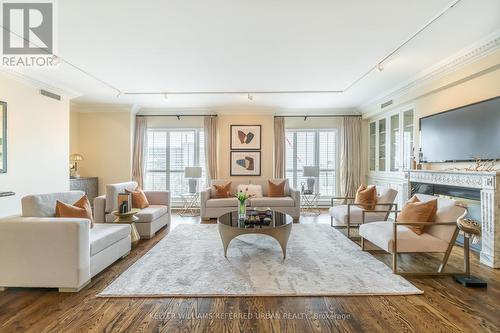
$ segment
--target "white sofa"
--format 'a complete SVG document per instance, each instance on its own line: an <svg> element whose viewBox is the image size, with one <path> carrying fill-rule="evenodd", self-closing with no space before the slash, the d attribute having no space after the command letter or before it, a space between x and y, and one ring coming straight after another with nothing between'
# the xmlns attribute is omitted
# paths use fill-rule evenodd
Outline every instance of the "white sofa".
<svg viewBox="0 0 500 333"><path fill-rule="evenodd" d="M89 220L81 218L55 218L55 212L56 200L72 204L85 194L80 191L25 196L22 200L22 215L0 219L0 290L10 287L32 287L59 288L59 291L78 291L87 285L93 277L118 259L127 255L131 250L130 226L121 224L97 224L91 229Z"/></svg>
<svg viewBox="0 0 500 333"><path fill-rule="evenodd" d="M154 191L144 191L150 205L135 215L140 219L135 224L141 238L148 239L154 236L157 231L163 227L170 224L171 214L171 202L170 193L166 191L152 192ZM94 198L95 221L99 223L105 223L114 222L116 218L111 212L117 209L118 194L126 191L124 190L134 190L138 187L136 182L123 182L125 183L110 184L106 186L106 195L101 196Z"/></svg>
<svg viewBox="0 0 500 333"><path fill-rule="evenodd" d="M286 179L285 192L286 197L268 197L268 180L236 180L232 179L228 180L219 180L211 180L211 187L201 191L200 198L201 196L201 215L202 219L216 218L226 213L237 210L238 205L238 201L235 197L225 198L215 198L213 184L219 185L226 184L231 181L231 186L230 193L235 194L239 185L244 185L248 184L259 185L262 187L263 197L259 198L250 198L248 201L248 207L267 207L290 215L295 220L300 219L300 192L291 188ZM275 184L283 180L274 180Z"/></svg>

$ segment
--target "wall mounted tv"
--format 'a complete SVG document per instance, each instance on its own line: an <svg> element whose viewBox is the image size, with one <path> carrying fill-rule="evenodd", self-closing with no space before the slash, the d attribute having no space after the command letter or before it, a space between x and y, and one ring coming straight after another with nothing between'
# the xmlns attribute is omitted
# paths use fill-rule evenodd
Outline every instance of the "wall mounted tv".
<svg viewBox="0 0 500 333"><path fill-rule="evenodd" d="M472 161L477 158L486 159L500 159L500 97L491 99L454 109L420 119L421 143L423 162L427 163Z"/></svg>

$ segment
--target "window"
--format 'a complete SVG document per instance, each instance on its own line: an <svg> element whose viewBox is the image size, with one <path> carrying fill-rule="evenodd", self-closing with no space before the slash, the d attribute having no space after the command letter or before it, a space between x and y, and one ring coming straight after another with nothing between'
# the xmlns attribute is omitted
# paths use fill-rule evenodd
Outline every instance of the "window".
<svg viewBox="0 0 500 333"><path fill-rule="evenodd" d="M204 134L202 129L148 129L148 143L146 157L145 189L155 191L163 191L167 190L171 192L173 198L180 198L180 194L187 192L187 181L184 177L184 168L190 166L202 166L202 177L199 181L199 188L204 188L205 184L205 173Z"/></svg>
<svg viewBox="0 0 500 333"><path fill-rule="evenodd" d="M291 184L294 188L300 189L302 183L306 183L307 177L303 177L303 166L319 166L320 172L319 180L316 181L316 189L322 197L334 196L336 193L337 148L337 130L309 129L291 129L286 131L286 177L290 180Z"/></svg>

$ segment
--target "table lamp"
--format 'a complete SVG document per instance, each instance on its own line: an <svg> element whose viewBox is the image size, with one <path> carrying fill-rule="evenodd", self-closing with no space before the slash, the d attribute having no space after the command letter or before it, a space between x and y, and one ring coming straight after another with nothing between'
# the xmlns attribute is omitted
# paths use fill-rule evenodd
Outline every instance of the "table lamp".
<svg viewBox="0 0 500 333"><path fill-rule="evenodd" d="M197 191L198 179L201 178L202 172L202 171L201 167L186 167L185 170L184 176L189 179L189 193L197 193Z"/></svg>
<svg viewBox="0 0 500 333"><path fill-rule="evenodd" d="M314 193L314 189L315 183L316 178L319 177L319 167L313 166L304 166L303 175L304 177L308 177L307 180L307 192L312 193Z"/></svg>
<svg viewBox="0 0 500 333"><path fill-rule="evenodd" d="M83 156L80 154L74 154L70 155L70 161L72 162L72 166L70 169L70 173L71 177L76 178L80 178L80 176L78 172L78 163L84 160Z"/></svg>

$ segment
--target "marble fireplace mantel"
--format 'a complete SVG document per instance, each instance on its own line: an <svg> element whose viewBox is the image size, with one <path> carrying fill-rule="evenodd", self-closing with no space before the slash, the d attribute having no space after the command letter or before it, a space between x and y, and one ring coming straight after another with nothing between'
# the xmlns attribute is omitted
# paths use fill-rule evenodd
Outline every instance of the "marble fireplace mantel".
<svg viewBox="0 0 500 333"><path fill-rule="evenodd" d="M418 170L410 170L405 172L405 176L408 182L408 193L410 193L410 183L414 182L479 189L480 190L482 234L482 247L480 255L480 262L488 266L496 268L500 268L500 172L482 172L450 171Z"/></svg>

